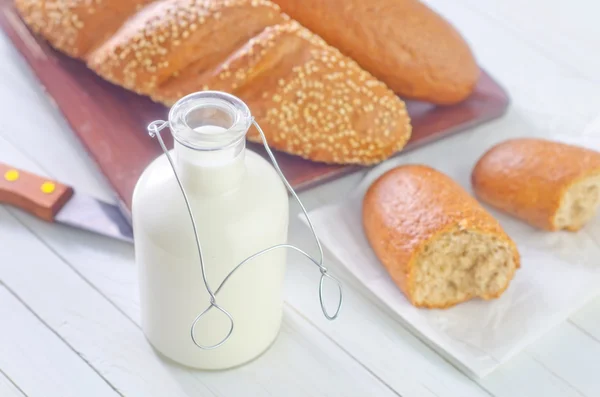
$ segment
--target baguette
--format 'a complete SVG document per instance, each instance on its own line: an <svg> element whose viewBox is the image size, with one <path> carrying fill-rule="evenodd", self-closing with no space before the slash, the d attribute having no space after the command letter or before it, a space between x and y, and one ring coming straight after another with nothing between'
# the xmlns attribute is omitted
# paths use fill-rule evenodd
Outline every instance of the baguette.
<svg viewBox="0 0 600 397"><path fill-rule="evenodd" d="M358 62L363 68L385 83L401 97L417 99L439 104L452 104L464 100L473 90L478 79L480 72L469 46L452 26L436 13L417 0L274 0L289 15L320 36L327 42Z"/></svg>
<svg viewBox="0 0 600 397"><path fill-rule="evenodd" d="M538 228L551 231L561 230L576 231L582 228L595 214L600 204L600 153L587 149L566 144L539 139L515 139L498 144L483 155L476 165L472 173L472 182L475 193L481 200Z"/></svg>
<svg viewBox="0 0 600 397"><path fill-rule="evenodd" d="M102 30L97 38L86 28L75 30L75 40L62 39L60 26L47 23L53 0L16 0L25 21L60 50L83 59L92 70L105 79L167 105L190 93L207 89L229 92L244 100L263 129L270 145L274 148L315 161L348 164L373 164L390 156L404 147L411 134L410 120L405 105L394 93L351 60L281 12L278 6L268 0L167 0L157 1L142 8L128 7L118 19L121 27ZM114 14L118 0L97 0L94 17L102 20ZM83 7L56 8L53 13L86 14ZM249 131L248 138L257 142L259 136L255 131ZM70 41L72 46L55 44Z"/></svg>
<svg viewBox="0 0 600 397"><path fill-rule="evenodd" d="M375 253L397 285L414 306L432 308L446 308L479 296L486 300L499 297L508 286L520 264L520 256L513 241L509 238L495 219L489 214L465 191L449 177L429 167L418 165L406 165L390 170L373 183L366 193L363 204L363 222L366 235Z"/></svg>

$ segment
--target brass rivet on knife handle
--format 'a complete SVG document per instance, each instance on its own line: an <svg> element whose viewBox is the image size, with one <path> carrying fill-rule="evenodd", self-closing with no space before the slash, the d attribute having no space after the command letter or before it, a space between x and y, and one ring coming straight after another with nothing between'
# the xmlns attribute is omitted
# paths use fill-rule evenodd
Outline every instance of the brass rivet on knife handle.
<svg viewBox="0 0 600 397"><path fill-rule="evenodd" d="M59 211L73 194L73 189L70 187L55 181L51 181L47 179L22 170L0 163L0 203L12 205L20 208L42 219L52 222Z"/></svg>

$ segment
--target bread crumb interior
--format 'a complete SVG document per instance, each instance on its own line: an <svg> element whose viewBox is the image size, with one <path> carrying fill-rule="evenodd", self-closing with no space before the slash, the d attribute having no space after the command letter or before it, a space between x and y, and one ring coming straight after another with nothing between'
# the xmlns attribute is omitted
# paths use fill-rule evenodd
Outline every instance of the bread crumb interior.
<svg viewBox="0 0 600 397"><path fill-rule="evenodd" d="M572 185L566 192L555 219L555 224L558 229L578 230L594 217L600 204L600 174L587 178Z"/></svg>
<svg viewBox="0 0 600 397"><path fill-rule="evenodd" d="M415 281L413 295L415 303L419 306L436 307L444 307L474 297L481 297L485 299L490 299L503 290L512 277L516 266L511 248L508 244L499 240L495 237L464 230L459 230L446 233L429 243L424 249L417 259L414 271Z"/></svg>

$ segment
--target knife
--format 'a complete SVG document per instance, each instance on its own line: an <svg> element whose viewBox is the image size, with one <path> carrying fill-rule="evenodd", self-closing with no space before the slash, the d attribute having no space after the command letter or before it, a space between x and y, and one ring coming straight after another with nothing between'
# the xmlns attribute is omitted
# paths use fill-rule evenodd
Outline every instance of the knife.
<svg viewBox="0 0 600 397"><path fill-rule="evenodd" d="M76 191L71 187L61 183L0 163L0 203L7 204L18 207L46 221L60 223L132 243L134 238L131 226L117 205L107 203Z"/></svg>

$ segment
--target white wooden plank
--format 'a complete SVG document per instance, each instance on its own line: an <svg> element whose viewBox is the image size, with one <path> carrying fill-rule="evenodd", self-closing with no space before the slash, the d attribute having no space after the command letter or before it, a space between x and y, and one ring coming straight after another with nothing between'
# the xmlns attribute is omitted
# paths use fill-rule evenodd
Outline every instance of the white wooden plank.
<svg viewBox="0 0 600 397"><path fill-rule="evenodd" d="M43 397L48 396L119 396L104 379L103 379L79 356L73 351L38 319L4 287L0 285L0 316L5 320L0 328L0 340L4 341L0 346L0 369L30 397L39 396ZM18 265L18 261L13 259L9 265Z"/></svg>
<svg viewBox="0 0 600 397"><path fill-rule="evenodd" d="M600 368L600 343L583 333L571 324L567 323L553 330L530 347L528 351L534 358L571 385L583 395L588 396L600 396L600 385L598 368Z"/></svg>
<svg viewBox="0 0 600 397"><path fill-rule="evenodd" d="M259 385L265 390L261 393L248 393L256 387L243 387L249 395L294 396L396 396L396 394L365 370L361 364L351 359L340 349L336 347L315 328L298 315L295 311L287 308L284 311L284 323L278 340L266 354L254 362L233 372L215 373L222 381L219 395L240 396L240 385L235 382L251 382Z"/></svg>
<svg viewBox="0 0 600 397"><path fill-rule="evenodd" d="M0 273L6 284L18 292L24 301L75 350L86 357L92 366L125 395L174 396L198 393L204 395L274 395L298 396L307 395L366 395L372 393L382 396L395 395L361 366L291 311L286 310L284 325L280 337L269 351L251 364L232 371L211 373L193 371L163 360L155 355L135 322L128 318L69 268L66 264L53 258L49 249L41 244L22 243L28 233L6 210L0 209L0 236L21 258L18 265L7 265L6 253L0 252ZM127 287L132 299L135 293L133 266L121 269L130 275ZM119 271L106 263L96 263L108 271ZM80 262L87 261L87 257L80 257ZM29 276L36 273L35 279ZM58 228L55 234L61 234ZM42 223L31 219L35 223Z"/></svg>
<svg viewBox="0 0 600 397"><path fill-rule="evenodd" d="M600 298L596 298L572 316L571 315L570 321L583 332L595 340L600 344Z"/></svg>
<svg viewBox="0 0 600 397"><path fill-rule="evenodd" d="M550 371L529 354L520 354L483 379L478 381L484 388L497 397L548 397L552 396L561 397L582 397L582 394L574 388L565 380Z"/></svg>
<svg viewBox="0 0 600 397"><path fill-rule="evenodd" d="M0 396L7 397L26 397L11 380L7 378L4 374L0 373Z"/></svg>

